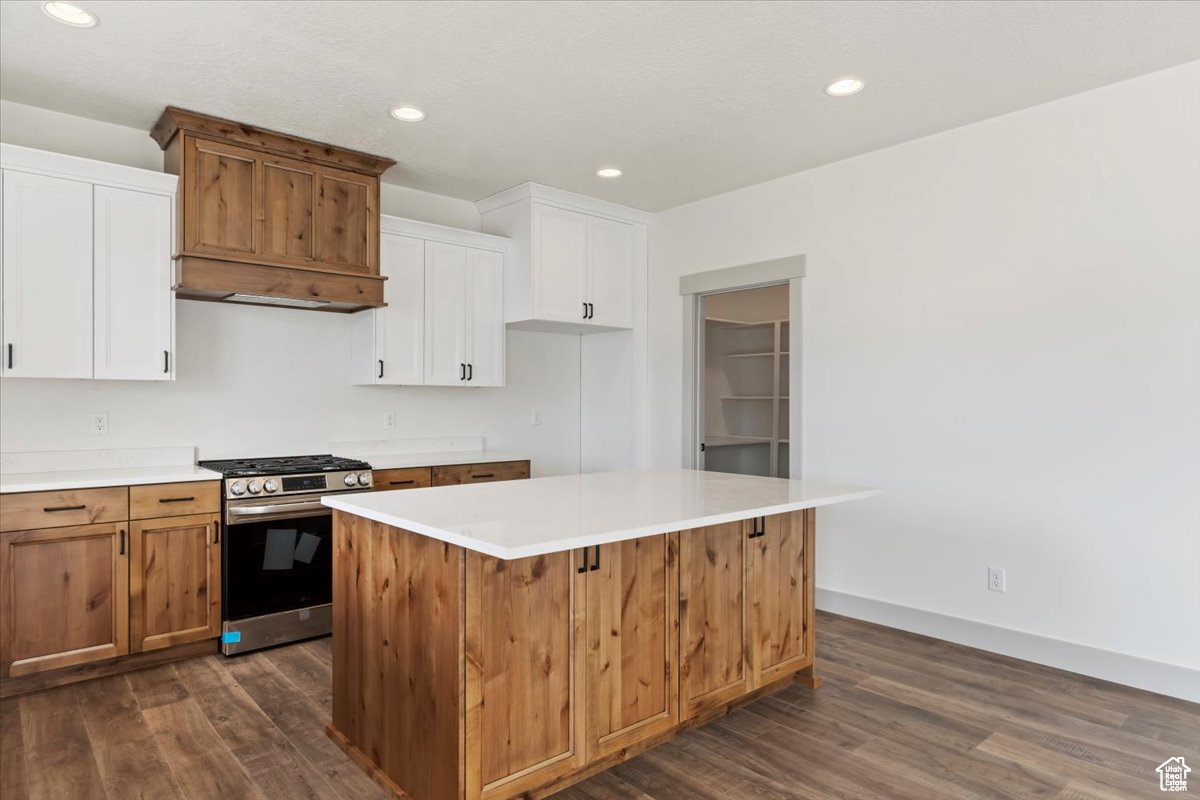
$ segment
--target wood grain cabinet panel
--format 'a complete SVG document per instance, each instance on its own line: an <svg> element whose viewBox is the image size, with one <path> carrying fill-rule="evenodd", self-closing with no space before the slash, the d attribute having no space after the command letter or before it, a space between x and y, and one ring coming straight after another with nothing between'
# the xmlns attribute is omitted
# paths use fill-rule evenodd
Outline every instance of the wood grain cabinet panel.
<svg viewBox="0 0 1200 800"><path fill-rule="evenodd" d="M8 531L0 535L0 643L0 676L8 678L113 658L129 652L128 555L127 529L124 523L105 523L38 530Z"/></svg>
<svg viewBox="0 0 1200 800"><path fill-rule="evenodd" d="M594 551L587 575L587 633L588 758L589 762L671 729L678 722L678 625L678 570L676 558L679 534L665 534L600 546Z"/></svg>
<svg viewBox="0 0 1200 800"><path fill-rule="evenodd" d="M766 684L792 673L811 661L810 637L812 621L809 616L808 594L812 591L808 581L805 511L763 517L757 524L758 536L748 541L748 572L747 589L752 682L755 687ZM754 531L755 521L747 521L746 534Z"/></svg>
<svg viewBox="0 0 1200 800"><path fill-rule="evenodd" d="M525 479L530 478L530 461L511 461L476 464L435 466L432 473L433 485L438 486Z"/></svg>
<svg viewBox="0 0 1200 800"><path fill-rule="evenodd" d="M262 206L262 254L276 260L295 260L302 264L311 261L315 258L314 214L316 208L317 174L313 168L300 162L271 158L262 160L263 189Z"/></svg>
<svg viewBox="0 0 1200 800"><path fill-rule="evenodd" d="M580 550L507 561L468 551L466 566L466 797L470 800L514 797L582 767L585 755L584 636L582 629L586 572L579 571Z"/></svg>
<svg viewBox="0 0 1200 800"><path fill-rule="evenodd" d="M318 176L317 260L327 267L341 267L347 271L378 274L378 178L325 169L321 169Z"/></svg>
<svg viewBox="0 0 1200 800"><path fill-rule="evenodd" d="M133 520L220 512L220 481L186 482L143 485L137 485L129 487L129 518Z"/></svg>
<svg viewBox="0 0 1200 800"><path fill-rule="evenodd" d="M0 500L0 530L9 531L74 526L105 522L124 522L128 517L128 488L123 487L19 493L4 495Z"/></svg>
<svg viewBox="0 0 1200 800"><path fill-rule="evenodd" d="M258 209L262 198L259 174L258 154L252 150L206 139L188 137L184 158L184 180L180 183L189 194L182 199L184 250L200 254L250 256L259 251L256 235Z"/></svg>
<svg viewBox="0 0 1200 800"><path fill-rule="evenodd" d="M750 691L751 686L746 654L746 614L745 591L747 537L742 522L733 522L680 533L680 629L681 645L680 690L681 716L686 719L723 705Z"/></svg>
<svg viewBox="0 0 1200 800"><path fill-rule="evenodd" d="M432 484L431 468L427 467L413 468L381 469L373 471L373 487L375 491L387 491L429 487Z"/></svg>
<svg viewBox="0 0 1200 800"><path fill-rule="evenodd" d="M133 521L130 526L131 548L129 595L131 640L130 651L137 653L220 636L220 574L221 566L219 542L220 520L218 513Z"/></svg>

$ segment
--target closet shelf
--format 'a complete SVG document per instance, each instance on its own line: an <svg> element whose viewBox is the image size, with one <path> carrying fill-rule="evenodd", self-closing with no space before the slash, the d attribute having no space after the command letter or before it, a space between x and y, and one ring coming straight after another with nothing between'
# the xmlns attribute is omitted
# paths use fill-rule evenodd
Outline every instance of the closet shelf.
<svg viewBox="0 0 1200 800"><path fill-rule="evenodd" d="M768 357L776 355L774 351L769 351L765 352L738 353L724 354L722 358L741 358L764 357ZM780 351L779 356L786 356L790 355L790 351Z"/></svg>
<svg viewBox="0 0 1200 800"><path fill-rule="evenodd" d="M789 396L780 396L777 398L773 395L757 395L755 396L724 396L720 398L722 401L729 400L772 400L777 399L784 400L788 400Z"/></svg>
<svg viewBox="0 0 1200 800"><path fill-rule="evenodd" d="M744 436L728 435L713 435L705 437L704 444L708 447L717 447L770 444L771 440L770 437Z"/></svg>

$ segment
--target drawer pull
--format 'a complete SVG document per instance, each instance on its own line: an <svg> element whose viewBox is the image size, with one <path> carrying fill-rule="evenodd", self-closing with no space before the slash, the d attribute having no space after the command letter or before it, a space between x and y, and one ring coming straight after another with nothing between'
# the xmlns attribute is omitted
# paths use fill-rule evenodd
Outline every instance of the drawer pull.
<svg viewBox="0 0 1200 800"><path fill-rule="evenodd" d="M195 496L186 496L188 497L166 498L159 498L158 502L163 504L167 503L186 502L190 502L195 500Z"/></svg>
<svg viewBox="0 0 1200 800"><path fill-rule="evenodd" d="M578 567L577 573L582 574L587 572L589 568L589 552L590 548L582 548L583 560L582 566Z"/></svg>
<svg viewBox="0 0 1200 800"><path fill-rule="evenodd" d="M119 550L119 554L124 555L126 551L126 532L123 528L119 532L120 539Z"/></svg>
<svg viewBox="0 0 1200 800"><path fill-rule="evenodd" d="M214 521L214 529L213 544L219 544L220 540L220 528L221 524L220 521Z"/></svg>
<svg viewBox="0 0 1200 800"><path fill-rule="evenodd" d="M416 481L412 479L407 480L394 480L389 482L389 484L394 486L399 485L410 485L415 484Z"/></svg>
<svg viewBox="0 0 1200 800"><path fill-rule="evenodd" d="M48 507L43 507L43 512L48 513L53 513L73 511L84 510L87 505L74 505L72 506Z"/></svg>
<svg viewBox="0 0 1200 800"><path fill-rule="evenodd" d="M494 477L494 473L481 473L479 474L472 474L472 479L479 479L490 478Z"/></svg>

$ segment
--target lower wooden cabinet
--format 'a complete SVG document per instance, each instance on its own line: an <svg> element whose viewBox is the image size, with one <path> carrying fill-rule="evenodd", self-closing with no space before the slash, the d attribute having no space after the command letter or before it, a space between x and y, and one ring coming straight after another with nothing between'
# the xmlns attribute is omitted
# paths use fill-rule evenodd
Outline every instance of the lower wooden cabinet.
<svg viewBox="0 0 1200 800"><path fill-rule="evenodd" d="M617 764L680 729L722 712L760 688L796 677L812 665L812 511L731 523L507 561L343 512L335 512L333 698L331 736L384 783L414 800L502 800L546 796L569 785L601 764Z"/></svg>
<svg viewBox="0 0 1200 800"><path fill-rule="evenodd" d="M586 642L588 702L586 730L589 762L669 730L678 722L678 576L677 563L678 533L671 533L603 545L584 552L589 558L586 586Z"/></svg>
<svg viewBox="0 0 1200 800"><path fill-rule="evenodd" d="M0 664L0 679L15 678L218 637L220 633L220 494L218 481L7 494L0 509Z"/></svg>
<svg viewBox="0 0 1200 800"><path fill-rule="evenodd" d="M586 659L582 626L587 573L580 550L507 561L468 551L466 563L466 797L472 800L513 797L579 769L585 762L584 724L586 708L583 667Z"/></svg>
<svg viewBox="0 0 1200 800"><path fill-rule="evenodd" d="M733 522L680 533L680 587L679 602L681 650L680 685L681 714L686 720L727 703L751 690L750 673L746 657L747 629L745 588L747 567L747 546L750 542L743 522Z"/></svg>
<svg viewBox="0 0 1200 800"><path fill-rule="evenodd" d="M107 523L36 530L11 531L0 534L0 669L0 677L14 677L121 656L128 652L129 635L128 574L128 540L126 523Z"/></svg>
<svg viewBox="0 0 1200 800"><path fill-rule="evenodd" d="M526 479L530 478L530 461L509 461L472 464L433 466L432 471L432 485L438 486Z"/></svg>
<svg viewBox="0 0 1200 800"><path fill-rule="evenodd" d="M748 619L748 633L751 682L755 688L794 673L812 660L814 630L806 597L806 576L813 572L812 510L799 512L765 517L747 522L747 551L747 575L755 578L746 582Z"/></svg>
<svg viewBox="0 0 1200 800"><path fill-rule="evenodd" d="M217 637L221 627L220 586L221 564L219 539L221 523L219 514L198 514L185 516L133 521L130 526L130 651L136 653Z"/></svg>

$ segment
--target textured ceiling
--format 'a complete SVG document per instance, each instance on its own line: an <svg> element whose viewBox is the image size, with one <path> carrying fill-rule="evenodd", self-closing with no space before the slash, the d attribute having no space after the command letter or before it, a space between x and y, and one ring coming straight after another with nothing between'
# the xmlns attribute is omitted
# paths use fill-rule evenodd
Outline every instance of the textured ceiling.
<svg viewBox="0 0 1200 800"><path fill-rule="evenodd" d="M1200 2L708 2L223 2L74 1L99 15L100 26L82 31L55 23L40 12L38 2L0 2L0 97L147 130L167 103L392 157L400 163L384 176L389 181L474 200L528 179L650 210L661 209L1200 58ZM821 91L830 79L848 73L864 77L868 88L854 97L832 100ZM424 124L398 123L386 111L398 103L414 103L429 114ZM618 165L626 176L605 182L592 174L601 165Z"/></svg>

